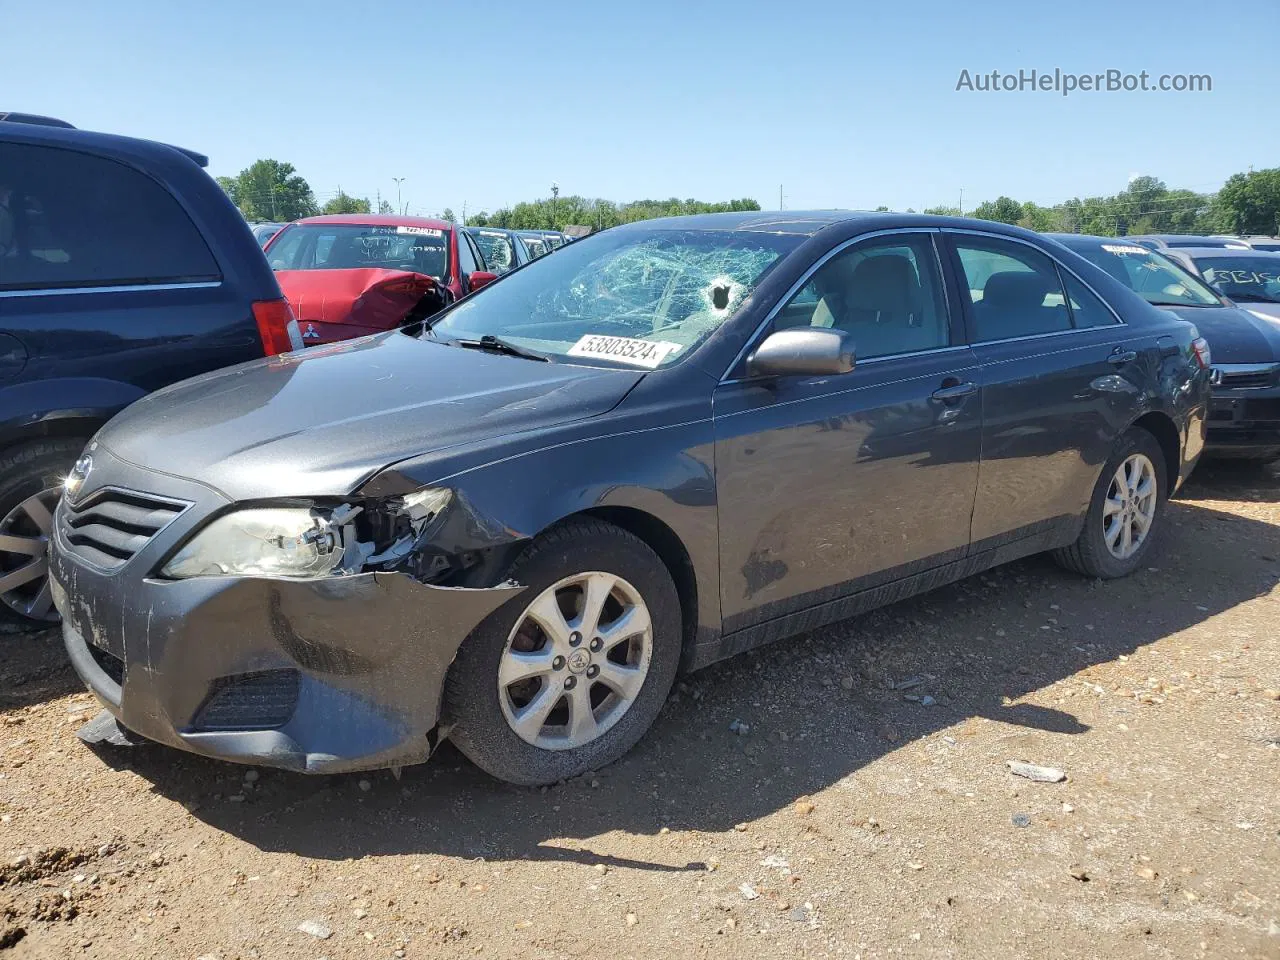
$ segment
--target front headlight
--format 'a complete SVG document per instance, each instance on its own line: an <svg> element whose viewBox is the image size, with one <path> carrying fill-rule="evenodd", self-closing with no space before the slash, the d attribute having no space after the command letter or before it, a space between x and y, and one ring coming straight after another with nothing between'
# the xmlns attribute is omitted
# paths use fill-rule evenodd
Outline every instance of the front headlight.
<svg viewBox="0 0 1280 960"><path fill-rule="evenodd" d="M253 576L295 578L312 578L325 576L336 567L343 557L342 543L335 543L335 534L306 508L248 508L221 516L201 530L181 548L162 570L162 576L178 579L206 576Z"/></svg>

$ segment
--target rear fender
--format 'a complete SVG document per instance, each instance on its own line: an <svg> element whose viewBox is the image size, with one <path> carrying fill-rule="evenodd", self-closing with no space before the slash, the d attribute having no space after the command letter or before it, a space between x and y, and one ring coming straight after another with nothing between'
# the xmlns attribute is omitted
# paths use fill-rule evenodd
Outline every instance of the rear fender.
<svg viewBox="0 0 1280 960"><path fill-rule="evenodd" d="M116 413L144 395L146 391L132 384L100 378L60 378L40 380L0 387L0 448L34 437L53 435L72 436L90 436Z"/></svg>

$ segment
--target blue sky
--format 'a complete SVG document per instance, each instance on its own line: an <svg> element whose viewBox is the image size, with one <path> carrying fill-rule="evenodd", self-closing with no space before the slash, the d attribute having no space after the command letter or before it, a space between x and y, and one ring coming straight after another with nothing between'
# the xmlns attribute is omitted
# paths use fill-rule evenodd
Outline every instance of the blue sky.
<svg viewBox="0 0 1280 960"><path fill-rule="evenodd" d="M60 115L78 126L167 140L208 153L213 174L233 174L261 156L291 161L322 199L336 192L393 198L399 176L411 213L488 209L560 190L621 201L676 196L713 200L750 196L775 209L781 183L787 207L904 208L958 202L962 188L966 208L1002 193L1043 203L1118 191L1133 174L1155 174L1171 185L1209 191L1234 171L1280 164L1280 133L1271 74L1280 30L1280 2L1259 0L1216 7L1201 0L1138 4L1076 0L1067 4L915 0L909 3L648 0L644 4L567 0L370 4L224 1L214 5L137 1L44 3L0 0L5 52L0 61L0 108ZM959 73L1056 69L1072 72L1208 73L1214 80L1210 93L957 93Z"/></svg>

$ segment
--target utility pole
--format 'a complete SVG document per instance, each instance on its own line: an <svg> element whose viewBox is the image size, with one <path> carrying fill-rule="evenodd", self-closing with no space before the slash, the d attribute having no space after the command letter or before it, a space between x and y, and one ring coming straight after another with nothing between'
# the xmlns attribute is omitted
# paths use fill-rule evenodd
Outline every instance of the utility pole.
<svg viewBox="0 0 1280 960"><path fill-rule="evenodd" d="M782 211L784 209L783 196L783 186L781 183L779 186L779 211Z"/></svg>
<svg viewBox="0 0 1280 960"><path fill-rule="evenodd" d="M559 188L556 182L551 182L552 204L551 229L556 230L556 210Z"/></svg>
<svg viewBox="0 0 1280 960"><path fill-rule="evenodd" d="M382 204L380 192L380 188L378 188L376 192L376 204L374 209L374 213L381 213L381 208Z"/></svg>
<svg viewBox="0 0 1280 960"><path fill-rule="evenodd" d="M392 177L397 186L397 209L402 217L405 215L401 202L401 185L406 178L402 177Z"/></svg>
<svg viewBox="0 0 1280 960"><path fill-rule="evenodd" d="M462 206L462 214L461 225L465 227L467 224L467 202L465 199Z"/></svg>
<svg viewBox="0 0 1280 960"><path fill-rule="evenodd" d="M961 187L959 198L959 215L963 216L963 195L964 191Z"/></svg>

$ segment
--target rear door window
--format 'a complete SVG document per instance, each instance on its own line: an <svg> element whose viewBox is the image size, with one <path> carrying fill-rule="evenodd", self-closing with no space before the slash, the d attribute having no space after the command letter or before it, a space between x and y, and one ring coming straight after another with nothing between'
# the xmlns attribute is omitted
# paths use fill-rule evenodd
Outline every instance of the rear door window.
<svg viewBox="0 0 1280 960"><path fill-rule="evenodd" d="M1000 239L959 235L954 237L955 250L962 269L962 282L971 304L974 324L973 338L975 342L986 342L1072 330L1071 316L1056 266L1048 256L1029 246Z"/></svg>
<svg viewBox="0 0 1280 960"><path fill-rule="evenodd" d="M1088 328L1114 325L1118 320L1108 307L1083 283L1071 274L1064 270L1059 272L1064 281L1070 307L1071 317L1075 328Z"/></svg>
<svg viewBox="0 0 1280 960"><path fill-rule="evenodd" d="M0 142L0 289L26 289L154 284L216 280L220 274L216 261L193 222L166 188L139 171L115 161L66 149Z"/></svg>

